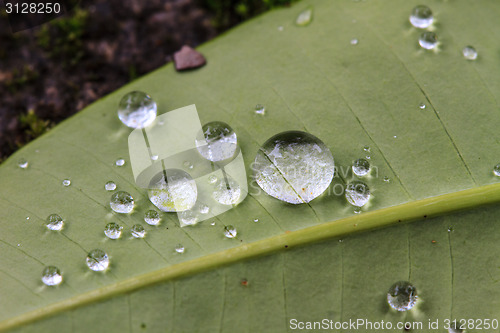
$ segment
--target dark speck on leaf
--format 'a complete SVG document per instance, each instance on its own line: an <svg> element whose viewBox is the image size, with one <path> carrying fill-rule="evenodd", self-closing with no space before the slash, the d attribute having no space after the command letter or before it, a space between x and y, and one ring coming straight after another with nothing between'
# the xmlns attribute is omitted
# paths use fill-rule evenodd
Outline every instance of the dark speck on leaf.
<svg viewBox="0 0 500 333"><path fill-rule="evenodd" d="M174 54L174 61L176 70L179 71L198 68L206 64L206 60L202 54L190 47L185 45L179 51Z"/></svg>

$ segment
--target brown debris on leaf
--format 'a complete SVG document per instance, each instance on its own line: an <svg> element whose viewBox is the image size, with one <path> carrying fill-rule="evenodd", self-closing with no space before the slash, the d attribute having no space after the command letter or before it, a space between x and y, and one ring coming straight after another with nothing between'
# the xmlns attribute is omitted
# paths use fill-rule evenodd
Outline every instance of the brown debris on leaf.
<svg viewBox="0 0 500 333"><path fill-rule="evenodd" d="M206 60L203 55L192 48L184 44L180 51L179 51L174 54L174 61L176 70L179 71L198 68L206 64Z"/></svg>

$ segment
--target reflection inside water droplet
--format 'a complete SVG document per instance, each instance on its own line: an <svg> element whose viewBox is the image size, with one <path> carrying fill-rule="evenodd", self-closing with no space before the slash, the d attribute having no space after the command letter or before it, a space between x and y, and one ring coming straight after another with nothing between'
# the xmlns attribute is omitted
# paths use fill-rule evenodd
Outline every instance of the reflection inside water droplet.
<svg viewBox="0 0 500 333"><path fill-rule="evenodd" d="M111 239L117 239L121 237L123 227L122 227L115 223L108 223L105 228L104 230L105 236Z"/></svg>
<svg viewBox="0 0 500 333"><path fill-rule="evenodd" d="M62 275L60 271L57 267L53 266L48 266L43 270L42 274L42 278L41 279L44 284L48 286L54 286L59 285L62 281Z"/></svg>
<svg viewBox="0 0 500 333"><path fill-rule="evenodd" d="M357 176L363 176L367 175L370 170L370 163L365 159L358 159L353 163L352 167L353 173Z"/></svg>
<svg viewBox="0 0 500 333"><path fill-rule="evenodd" d="M216 121L205 124L202 128L204 139L202 140L196 140L197 149L202 156L209 161L216 162L228 159L234 156L237 148L237 136L233 129L227 124L223 122Z"/></svg>
<svg viewBox="0 0 500 333"><path fill-rule="evenodd" d="M148 95L143 92L137 91L133 91L123 96L123 97L119 103L118 110L118 118L127 126L133 128L143 128L148 126L155 120L157 113L157 106L153 99Z"/></svg>
<svg viewBox="0 0 500 333"><path fill-rule="evenodd" d="M224 231L224 236L228 238L235 238L237 234L237 232L236 228L231 225L227 225L229 226L225 226Z"/></svg>
<svg viewBox="0 0 500 333"><path fill-rule="evenodd" d="M86 263L89 268L94 271L103 271L107 269L109 265L109 259L107 254L102 250L98 249L94 249L88 253L88 255L86 259Z"/></svg>
<svg viewBox="0 0 500 333"><path fill-rule="evenodd" d="M57 214L52 214L48 216L46 220L46 227L50 230L54 231L58 231L62 230L64 223L63 219ZM30 217L26 218L29 219L29 218Z"/></svg>
<svg viewBox="0 0 500 333"><path fill-rule="evenodd" d="M180 254L184 253L185 251L184 245L183 247L181 244L179 244L175 247L175 251Z"/></svg>
<svg viewBox="0 0 500 333"><path fill-rule="evenodd" d="M493 169L493 171L494 175L500 177L500 164L497 164Z"/></svg>
<svg viewBox="0 0 500 333"><path fill-rule="evenodd" d="M110 206L112 210L118 213L131 213L134 208L134 200L132 196L127 192L123 191L121 191L114 193L111 197L110 202Z"/></svg>
<svg viewBox="0 0 500 333"><path fill-rule="evenodd" d="M387 294L387 300L389 305L394 309L398 311L405 311L409 310L416 304L418 296L417 297L416 288L408 282L404 281L399 281L391 286Z"/></svg>
<svg viewBox="0 0 500 333"><path fill-rule="evenodd" d="M429 27L432 23L433 21L433 17L431 9L429 7L422 5L418 5L420 6L417 6L413 9L409 19L412 25L417 28L425 28Z"/></svg>
<svg viewBox="0 0 500 333"><path fill-rule="evenodd" d="M135 238L143 238L146 236L146 232L143 226L139 224L136 224L132 226L131 231L131 235Z"/></svg>
<svg viewBox="0 0 500 333"><path fill-rule="evenodd" d="M423 103L420 103L419 106L420 109L425 109L426 107L427 106Z"/></svg>
<svg viewBox="0 0 500 333"><path fill-rule="evenodd" d="M430 50L431 49L433 49L438 45L437 36L434 32L425 32L423 33L422 33L419 39L419 43L422 48Z"/></svg>
<svg viewBox="0 0 500 333"><path fill-rule="evenodd" d="M365 205L369 201L370 197L370 192L368 187L365 183L358 181L351 181L347 186L345 192L345 196L347 200L350 204L354 206L361 207Z"/></svg>
<svg viewBox="0 0 500 333"><path fill-rule="evenodd" d="M150 210L145 213L144 220L147 224L155 226L159 224L161 220L160 214L156 211L154 210Z"/></svg>

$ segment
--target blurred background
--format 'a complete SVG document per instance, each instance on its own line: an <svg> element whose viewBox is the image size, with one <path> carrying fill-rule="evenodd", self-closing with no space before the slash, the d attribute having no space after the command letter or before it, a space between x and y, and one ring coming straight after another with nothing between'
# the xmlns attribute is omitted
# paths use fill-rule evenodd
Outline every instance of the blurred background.
<svg viewBox="0 0 500 333"><path fill-rule="evenodd" d="M11 32L4 4L0 1L0 163L25 144L48 131L59 122L79 111L94 101L133 80L171 61L174 53L184 45L195 47L215 37L222 32L243 21L276 7L289 5L293 0L111 0L79 1L73 9L63 16L42 25L15 33Z"/></svg>

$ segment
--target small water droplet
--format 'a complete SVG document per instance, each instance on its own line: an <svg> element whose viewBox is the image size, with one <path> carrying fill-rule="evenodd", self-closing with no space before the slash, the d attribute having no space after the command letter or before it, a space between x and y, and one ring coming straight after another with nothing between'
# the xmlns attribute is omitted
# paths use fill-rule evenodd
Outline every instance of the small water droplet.
<svg viewBox="0 0 500 333"><path fill-rule="evenodd" d="M209 206L202 204L201 204L199 208L200 213L203 214L208 214L210 210Z"/></svg>
<svg viewBox="0 0 500 333"><path fill-rule="evenodd" d="M30 220L30 217L26 217L26 220Z"/></svg>
<svg viewBox="0 0 500 333"><path fill-rule="evenodd" d="M193 169L194 167L194 165L189 161L184 161L183 164L184 167L188 169Z"/></svg>
<svg viewBox="0 0 500 333"><path fill-rule="evenodd" d="M368 187L365 183L358 181L351 181L347 186L345 192L345 196L347 200L350 204L354 206L361 207L365 205L369 201L370 197L370 192Z"/></svg>
<svg viewBox="0 0 500 333"><path fill-rule="evenodd" d="M18 247L22 246L20 245L22 244L17 244Z"/></svg>
<svg viewBox="0 0 500 333"><path fill-rule="evenodd" d="M125 165L125 160L120 158L116 160L115 165L120 167Z"/></svg>
<svg viewBox="0 0 500 333"><path fill-rule="evenodd" d="M353 212L356 214L360 214L362 212L361 208L357 207L358 208L354 208Z"/></svg>
<svg viewBox="0 0 500 333"><path fill-rule="evenodd" d="M368 155L366 156L365 157L366 160L370 160L371 158L372 157Z"/></svg>
<svg viewBox="0 0 500 333"><path fill-rule="evenodd" d="M158 160L159 156L157 155L151 155L151 160L155 161Z"/></svg>
<svg viewBox="0 0 500 333"><path fill-rule="evenodd" d="M450 325L448 329L448 333L462 333L466 332L465 329L464 321L455 320L450 322Z"/></svg>
<svg viewBox="0 0 500 333"><path fill-rule="evenodd" d="M202 128L204 139L202 140L196 140L197 149L202 156L209 161L216 162L228 159L234 156L237 148L237 136L233 129L227 124L223 122L216 121L205 124Z"/></svg>
<svg viewBox="0 0 500 333"><path fill-rule="evenodd" d="M110 206L112 210L118 213L131 213L134 208L134 200L132 196L127 192L123 191L121 191L114 193L111 197L110 202Z"/></svg>
<svg viewBox="0 0 500 333"><path fill-rule="evenodd" d="M359 42L358 39L354 39L356 38L352 39L351 38L350 44L353 45L358 45Z"/></svg>
<svg viewBox="0 0 500 333"><path fill-rule="evenodd" d="M46 266L42 273L42 277L41 279L44 284L48 286L54 286L59 285L62 281L63 280L62 275L60 271L57 267L53 266Z"/></svg>
<svg viewBox="0 0 500 333"><path fill-rule="evenodd" d="M191 226L197 224L199 220L198 215L194 210L184 210L186 211L178 212L178 216L180 223L181 227L187 226Z"/></svg>
<svg viewBox="0 0 500 333"><path fill-rule="evenodd" d="M240 198L241 194L241 188L233 179L228 176L227 179L227 184L224 178L220 180L216 184L212 195L214 199L220 203L225 205L229 205L236 204Z"/></svg>
<svg viewBox="0 0 500 333"><path fill-rule="evenodd" d="M124 95L120 102L118 108L118 118L127 126L133 128L143 128L148 126L155 120L157 113L157 107L155 102L150 96L143 92L138 91L134 91Z"/></svg>
<svg viewBox="0 0 500 333"><path fill-rule="evenodd" d="M397 138L397 136L393 136L393 138Z"/></svg>
<svg viewBox="0 0 500 333"><path fill-rule="evenodd" d="M64 223L63 219L57 214L52 214L48 216L46 220L46 227L50 230L54 231L58 231L62 230ZM30 217L26 218L29 219L29 218Z"/></svg>
<svg viewBox="0 0 500 333"><path fill-rule="evenodd" d="M494 175L500 177L500 164L498 164L494 166L493 171Z"/></svg>
<svg viewBox="0 0 500 333"><path fill-rule="evenodd" d="M256 223L260 221L259 220L258 218L254 218L253 221L254 222Z"/></svg>
<svg viewBox="0 0 500 333"><path fill-rule="evenodd" d="M23 169L24 169L28 168L29 164L28 161L27 161L24 159L20 159L18 162L18 166Z"/></svg>
<svg viewBox="0 0 500 333"><path fill-rule="evenodd" d="M352 170L355 175L360 176L364 176L368 174L370 170L370 164L368 160L364 159L358 159L353 163L352 168Z"/></svg>
<svg viewBox="0 0 500 333"><path fill-rule="evenodd" d="M363 151L368 152L370 152L371 148L368 146L364 146L363 149Z"/></svg>
<svg viewBox="0 0 500 333"><path fill-rule="evenodd" d="M427 106L423 103L420 103L419 106L420 109L425 109L426 107Z"/></svg>
<svg viewBox="0 0 500 333"><path fill-rule="evenodd" d="M216 224L217 223L213 222L209 224L212 226L215 226Z"/></svg>
<svg viewBox="0 0 500 333"><path fill-rule="evenodd" d="M136 224L132 226L131 231L131 235L135 238L143 238L146 236L146 232L143 226L139 224Z"/></svg>
<svg viewBox="0 0 500 333"><path fill-rule="evenodd" d="M179 244L175 247L175 251L180 254L184 253L185 251L184 245L183 247L181 244Z"/></svg>
<svg viewBox="0 0 500 333"><path fill-rule="evenodd" d="M231 225L227 225L229 226L225 226L224 231L224 236L228 238L235 238L237 234L237 232L236 228Z"/></svg>
<svg viewBox="0 0 500 333"><path fill-rule="evenodd" d="M113 191L115 190L117 186L116 185L113 181L110 181L106 182L105 186L105 190L108 191Z"/></svg>
<svg viewBox="0 0 500 333"><path fill-rule="evenodd" d="M453 231L453 227L450 226L448 229L448 232L452 232Z"/></svg>
<svg viewBox="0 0 500 333"><path fill-rule="evenodd" d="M419 43L422 48L430 50L430 49L434 49L437 45L438 41L437 40L437 35L433 32L425 32L423 33L422 33L419 39Z"/></svg>
<svg viewBox="0 0 500 333"><path fill-rule="evenodd" d="M311 134L297 131L291 131L278 134L267 140L257 153L254 164L255 178L258 185L269 195L286 202L294 204L306 203L321 195L329 186L334 176L334 162L331 152L323 142Z"/></svg>
<svg viewBox="0 0 500 333"><path fill-rule="evenodd" d="M302 11L297 17L295 23L299 26L306 26L310 24L312 20L313 16L313 9L310 5L309 7Z"/></svg>
<svg viewBox="0 0 500 333"><path fill-rule="evenodd" d="M210 175L208 178L208 183L211 184L215 184L218 180L218 178L214 175Z"/></svg>
<svg viewBox="0 0 500 333"><path fill-rule="evenodd" d="M284 29L284 27L282 26L278 26L277 30L278 28L278 31L283 31Z"/></svg>
<svg viewBox="0 0 500 333"><path fill-rule="evenodd" d="M109 265L109 258L107 254L103 250L97 249L93 249L95 250L90 251L87 256L86 259L86 263L89 268L94 271L103 271L107 269Z"/></svg>
<svg viewBox="0 0 500 333"><path fill-rule="evenodd" d="M432 24L433 20L433 15L431 10L429 7L422 5L418 5L420 6L417 6L413 9L409 19L412 25L417 28L426 28L428 27Z"/></svg>
<svg viewBox="0 0 500 333"><path fill-rule="evenodd" d="M404 281L399 281L392 285L389 290L387 294L387 300L389 305L394 309L398 311L406 311L411 309L416 303L418 297L416 292L416 288L408 282Z"/></svg>
<svg viewBox="0 0 500 333"><path fill-rule="evenodd" d="M343 243L345 241L343 239L339 239L338 241L339 243Z"/></svg>
<svg viewBox="0 0 500 333"><path fill-rule="evenodd" d="M67 187L71 185L71 181L68 179L64 179L62 182L63 186L66 186Z"/></svg>
<svg viewBox="0 0 500 333"><path fill-rule="evenodd" d="M261 104L257 104L255 107L254 111L255 113L260 115L264 115L266 110L265 106Z"/></svg>
<svg viewBox="0 0 500 333"><path fill-rule="evenodd" d="M467 46L463 48L462 53L465 59L470 60L475 60L477 57L477 52L474 47L470 46Z"/></svg>
<svg viewBox="0 0 500 333"><path fill-rule="evenodd" d="M386 176L384 178L383 176L383 181L389 183L390 182L390 178Z"/></svg>
<svg viewBox="0 0 500 333"><path fill-rule="evenodd" d="M104 233L108 238L113 239L117 239L121 237L123 227L122 227L116 223L108 223L105 228L104 231Z"/></svg>
<svg viewBox="0 0 500 333"><path fill-rule="evenodd" d="M179 212L191 209L195 205L197 198L197 187L196 183L189 174L184 171L175 169L167 169L167 175L168 185L162 173L158 175L150 182L152 184L148 190L148 195L151 202L159 209L164 212Z"/></svg>
<svg viewBox="0 0 500 333"><path fill-rule="evenodd" d="M150 210L145 213L144 220L147 224L155 226L159 224L161 220L160 214L156 211L154 210Z"/></svg>

